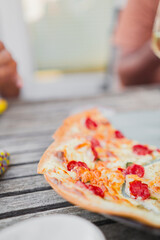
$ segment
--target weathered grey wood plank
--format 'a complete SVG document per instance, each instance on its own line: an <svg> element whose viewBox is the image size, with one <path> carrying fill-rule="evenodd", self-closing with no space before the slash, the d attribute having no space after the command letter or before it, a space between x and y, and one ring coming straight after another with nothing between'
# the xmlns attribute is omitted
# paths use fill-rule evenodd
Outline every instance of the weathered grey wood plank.
<svg viewBox="0 0 160 240"><path fill-rule="evenodd" d="M4 217L4 213L6 217L13 212L16 214L14 215L18 214L18 211L22 210L22 212L21 216L25 210L31 209L28 211L32 212L34 208L38 208L40 207L42 209L47 206L66 202L66 201L59 196L53 189L49 190L38 192L24 194L22 195L12 196L0 198L0 218ZM54 208L53 205L52 208Z"/></svg>
<svg viewBox="0 0 160 240"><path fill-rule="evenodd" d="M103 104L107 104L106 101L107 100L109 104L115 105L116 106L121 107L122 103L124 103L124 100L129 100L122 107L123 109L132 110L136 108L136 110L139 108L147 109L151 108L156 107L158 103L160 98L159 93L159 89L157 85L155 88L146 88L142 87L129 89L120 93L113 93L113 92L98 96L94 97L77 99L60 100L56 100L37 102L23 103L25 102L16 102L11 105L12 109L10 112L17 114L16 113L24 112L24 106L26 112L30 112L32 108L34 113L34 108L36 112L36 113L44 111L51 111L55 109L56 108L60 111L65 108L69 106L77 106L78 103L83 103L85 104L89 102L89 103L102 102ZM153 96L155 101L151 101L153 98ZM139 102L139 104L137 107L137 102ZM116 100L118 99L119 101Z"/></svg>
<svg viewBox="0 0 160 240"><path fill-rule="evenodd" d="M37 163L31 164L31 163L29 164L16 166L12 166L8 168L8 169L5 173L5 174L0 177L0 180L9 179L20 177L28 176L32 175L36 175L37 173Z"/></svg>
<svg viewBox="0 0 160 240"><path fill-rule="evenodd" d="M12 154L26 152L31 152L36 150L37 149L44 149L48 147L51 143L53 140L51 136L44 137L36 136L29 137L27 136L28 137L15 138L11 138L0 140L0 148L3 149L8 149L6 150Z"/></svg>
<svg viewBox="0 0 160 240"><path fill-rule="evenodd" d="M24 133L22 132L14 134L10 134L8 133L7 135L7 133L4 135L0 135L0 141L8 140L11 141L12 139L25 138L38 137L36 138L40 137L42 138L51 137L52 133L53 133L52 128L51 129L43 131L44 130L39 129L39 131L35 132L26 132Z"/></svg>
<svg viewBox="0 0 160 240"><path fill-rule="evenodd" d="M0 229L2 229L11 225L19 222L25 220L35 217L45 216L49 215L58 214L72 214L83 217L84 218L92 222L94 222L106 220L106 218L98 214L97 214L83 210L75 206L70 206L72 207L68 207L57 209L46 211L39 212L35 213L32 213L15 217L3 219L4 220L0 220Z"/></svg>
<svg viewBox="0 0 160 240"><path fill-rule="evenodd" d="M42 149L35 150L31 152L20 153L14 154L11 155L11 159L10 164L14 165L17 164L23 164L34 163L34 162L38 163L41 157L44 152L44 151L43 147Z"/></svg>
<svg viewBox="0 0 160 240"><path fill-rule="evenodd" d="M21 194L27 192L39 191L46 188L46 189L49 188L49 185L46 180L45 180L43 175L39 175L35 176L32 176L28 178L21 178L8 180L2 181L0 183L0 197L5 196L16 195Z"/></svg>
<svg viewBox="0 0 160 240"><path fill-rule="evenodd" d="M5 121L4 125L2 121L1 120L0 132L0 136L4 136L17 135L22 133L24 134L33 135L33 132L38 133L41 131L41 132L45 132L45 131L49 132L50 131L51 135L60 125L61 122L62 124L62 119L66 118L64 117L62 117L56 121L54 117L50 120L50 121L46 119L44 121L40 120L36 115L36 118L33 120L27 121L21 120L18 126L16 126L17 122L17 120L12 120L12 124L9 126ZM66 115L67 117L67 114Z"/></svg>
<svg viewBox="0 0 160 240"><path fill-rule="evenodd" d="M6 134L29 133L37 132L41 129L43 131L47 131L53 127L53 131L60 125L62 121L69 113L73 108L82 107L82 106L86 107L86 105L99 105L108 107L112 107L118 111L122 111L148 109L155 109L160 107L159 105L160 99L159 93L159 89L151 90L153 91L141 89L137 91L132 90L132 91L121 93L123 94L102 96L95 98L66 101L49 102L18 104L19 103L12 104L9 110L1 118L0 133L0 137ZM151 100L154 98L154 101ZM12 121L8 120L12 119Z"/></svg>
<svg viewBox="0 0 160 240"><path fill-rule="evenodd" d="M127 240L125 239L134 240L143 240L141 239L150 240L158 240L160 239L159 236L155 236L150 234L146 232L141 231L136 229L125 226L121 224L117 223L118 224L112 224L100 226L100 228L104 234L107 240Z"/></svg>

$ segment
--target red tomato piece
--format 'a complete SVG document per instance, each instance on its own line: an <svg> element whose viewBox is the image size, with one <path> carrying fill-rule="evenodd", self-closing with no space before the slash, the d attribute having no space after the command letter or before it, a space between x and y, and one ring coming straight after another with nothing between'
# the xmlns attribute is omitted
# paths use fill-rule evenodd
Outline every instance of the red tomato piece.
<svg viewBox="0 0 160 240"><path fill-rule="evenodd" d="M132 195L136 198L141 197L142 199L143 200L148 199L150 197L150 193L148 187L148 185L144 183L143 183L140 181L135 180L132 182L130 182L130 191Z"/></svg>
<svg viewBox="0 0 160 240"><path fill-rule="evenodd" d="M76 161L72 161L68 163L67 166L67 170L70 171L75 167L77 166L77 162Z"/></svg>
<svg viewBox="0 0 160 240"><path fill-rule="evenodd" d="M82 162L78 161L80 162L72 161L68 163L67 166L67 170L70 171L74 169L76 167L83 167L89 170L89 169L86 163Z"/></svg>
<svg viewBox="0 0 160 240"><path fill-rule="evenodd" d="M95 148L96 147L91 146L91 149L93 153L94 157L94 161L96 161L98 158L98 154Z"/></svg>
<svg viewBox="0 0 160 240"><path fill-rule="evenodd" d="M98 140L94 138L92 138L90 142L91 142L91 149L93 153L94 157L94 160L97 160L98 158L98 154L96 150L96 147L100 146L100 144Z"/></svg>
<svg viewBox="0 0 160 240"><path fill-rule="evenodd" d="M115 133L115 137L119 139L125 138L124 137L124 135L118 130L116 130Z"/></svg>
<svg viewBox="0 0 160 240"><path fill-rule="evenodd" d="M128 167L127 168L125 171L125 175L132 174L139 176L140 178L144 176L145 171L143 166L136 164L134 164Z"/></svg>
<svg viewBox="0 0 160 240"><path fill-rule="evenodd" d="M88 117L85 122L86 127L91 130L95 130L98 126L98 124L90 118Z"/></svg>
<svg viewBox="0 0 160 240"><path fill-rule="evenodd" d="M160 153L160 149L156 149L158 150L156 151Z"/></svg>
<svg viewBox="0 0 160 240"><path fill-rule="evenodd" d="M98 140L94 138L92 138L90 142L91 142L91 147L92 145L95 149L95 147L100 147L100 144Z"/></svg>
<svg viewBox="0 0 160 240"><path fill-rule="evenodd" d="M91 185L87 185L84 183L80 181L79 180L76 184L81 187L84 188L85 188L91 191L96 195L101 197L104 198L104 193L102 189L96 186Z"/></svg>
<svg viewBox="0 0 160 240"><path fill-rule="evenodd" d="M87 185L87 188L91 191L96 195L102 197L100 198L104 198L104 193L102 189L96 186L91 185Z"/></svg>
<svg viewBox="0 0 160 240"><path fill-rule="evenodd" d="M89 169L86 163L82 162L79 161L78 164L79 167L83 167L89 170Z"/></svg>
<svg viewBox="0 0 160 240"><path fill-rule="evenodd" d="M125 173L125 169L121 168L118 168L119 172L120 170L124 175Z"/></svg>
<svg viewBox="0 0 160 240"><path fill-rule="evenodd" d="M145 155L150 154L154 151L151 150L146 146L138 144L139 145L134 145L133 148L132 147L134 153L138 155Z"/></svg>

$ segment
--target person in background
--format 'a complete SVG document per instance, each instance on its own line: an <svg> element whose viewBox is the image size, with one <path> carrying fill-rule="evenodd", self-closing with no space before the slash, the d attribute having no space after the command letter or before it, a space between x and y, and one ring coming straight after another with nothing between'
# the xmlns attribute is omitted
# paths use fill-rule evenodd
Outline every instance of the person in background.
<svg viewBox="0 0 160 240"><path fill-rule="evenodd" d="M2 42L0 40L0 96L4 97L9 98L17 97L19 95L21 86L22 86L22 82L20 77L18 74L17 69L17 65L15 61L7 50Z"/></svg>
<svg viewBox="0 0 160 240"><path fill-rule="evenodd" d="M151 47L152 31L157 9L160 0L153 0L155 1L147 0L128 0L126 6L120 16L117 28L116 29L114 37L114 43L117 48L115 68L116 72L117 72L122 84L128 86L137 84L141 84L160 83L160 60L154 53Z"/></svg>
<svg viewBox="0 0 160 240"><path fill-rule="evenodd" d="M111 90L112 89L116 89L118 85L118 90L119 88L119 84L117 84L117 78L115 78L114 73L114 64L116 59L117 53L117 47L112 44L112 42L113 38L111 37L111 42L109 50L109 61L107 67L107 72L105 80L102 86L103 89L108 89L109 86ZM113 36L114 34L114 32L117 26L117 22L118 22L123 11L123 10L125 7L127 0L115 0L114 5L114 9L111 21L110 32L111 36ZM112 80L114 76L115 81L112 81Z"/></svg>

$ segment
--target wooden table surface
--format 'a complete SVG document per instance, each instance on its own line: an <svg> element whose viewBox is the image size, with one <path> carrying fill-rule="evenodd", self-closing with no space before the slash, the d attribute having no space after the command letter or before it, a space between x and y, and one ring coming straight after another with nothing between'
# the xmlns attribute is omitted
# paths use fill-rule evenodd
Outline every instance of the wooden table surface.
<svg viewBox="0 0 160 240"><path fill-rule="evenodd" d="M0 116L0 149L5 149L11 153L11 164L8 170L0 179L0 230L20 221L31 218L36 216L49 215L56 213L74 214L85 218L95 223L104 232L107 239L137 239L159 239L159 238L137 230L128 227L115 222L100 215L88 212L70 204L63 199L53 191L41 175L36 175L37 165L41 156L44 151L52 141L51 135L68 115L74 110L81 107L101 106L105 107L109 107L120 113L138 110L153 110L160 109L160 88L147 89L141 88L136 88L122 93L116 94L109 93L105 95L93 98L62 100L57 101L53 100L42 102L27 102L19 101L11 102L7 111L4 115Z"/></svg>

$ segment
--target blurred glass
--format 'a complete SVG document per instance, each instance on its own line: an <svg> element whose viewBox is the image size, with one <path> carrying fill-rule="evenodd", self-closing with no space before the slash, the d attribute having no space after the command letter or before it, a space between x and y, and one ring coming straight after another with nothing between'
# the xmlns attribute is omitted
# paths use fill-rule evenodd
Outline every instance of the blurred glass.
<svg viewBox="0 0 160 240"><path fill-rule="evenodd" d="M157 57L160 58L160 2L159 4L156 15L154 24L153 28L152 41L152 48Z"/></svg>

